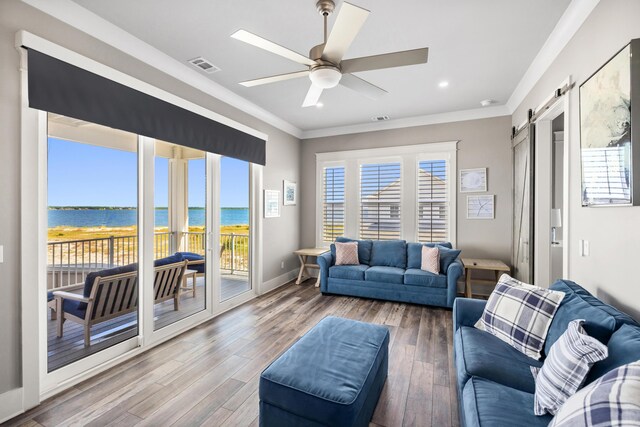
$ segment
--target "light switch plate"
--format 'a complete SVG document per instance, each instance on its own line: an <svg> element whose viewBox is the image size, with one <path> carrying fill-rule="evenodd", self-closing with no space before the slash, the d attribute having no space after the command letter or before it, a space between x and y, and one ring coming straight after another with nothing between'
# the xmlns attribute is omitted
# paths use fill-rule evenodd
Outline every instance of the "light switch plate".
<svg viewBox="0 0 640 427"><path fill-rule="evenodd" d="M0 245L0 263L3 263L4 262L3 249L3 245Z"/></svg>

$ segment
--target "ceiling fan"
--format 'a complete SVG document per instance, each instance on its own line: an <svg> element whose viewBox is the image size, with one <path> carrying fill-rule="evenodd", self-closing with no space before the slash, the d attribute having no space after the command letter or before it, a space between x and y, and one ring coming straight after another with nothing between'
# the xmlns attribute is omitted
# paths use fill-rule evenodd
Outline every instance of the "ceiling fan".
<svg viewBox="0 0 640 427"><path fill-rule="evenodd" d="M311 85L302 105L304 107L316 105L324 89L330 89L340 84L375 100L386 91L350 73L426 63L428 58L428 48L424 48L343 60L343 57L363 25L370 12L364 9L344 1L329 35L327 31L327 18L335 9L334 0L318 0L316 4L317 11L324 17L324 42L310 49L309 58L245 30L237 30L231 37L304 65L308 66L308 70L289 73L240 82L244 87L250 87L308 76L311 81Z"/></svg>

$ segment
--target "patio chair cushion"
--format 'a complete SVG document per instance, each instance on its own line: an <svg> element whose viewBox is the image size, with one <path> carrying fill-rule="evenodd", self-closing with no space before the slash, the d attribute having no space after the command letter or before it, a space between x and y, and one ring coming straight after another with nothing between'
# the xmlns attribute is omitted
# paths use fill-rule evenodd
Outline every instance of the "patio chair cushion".
<svg viewBox="0 0 640 427"><path fill-rule="evenodd" d="M87 304L83 302L78 301L69 299L64 299L62 304L64 312L80 318L84 319L86 314Z"/></svg>
<svg viewBox="0 0 640 427"><path fill-rule="evenodd" d="M84 286L83 291L83 296L88 297L91 295L91 291L95 280L98 277L107 277L130 272L138 270L138 263L134 263L109 269L102 270L95 272L89 273L86 277ZM83 310L86 309L87 304L83 302L80 302L78 308ZM63 310L66 311L65 306L67 305L63 305Z"/></svg>
<svg viewBox="0 0 640 427"><path fill-rule="evenodd" d="M203 256L196 253L188 252L176 252L175 255L181 257L181 260L194 261L201 261L205 259ZM196 264L190 265L189 264L188 269L197 271L200 275L205 273L205 263Z"/></svg>
<svg viewBox="0 0 640 427"><path fill-rule="evenodd" d="M184 261L182 256L175 254L168 257L163 258L155 260L154 263L154 267L158 267L162 266L176 263Z"/></svg>

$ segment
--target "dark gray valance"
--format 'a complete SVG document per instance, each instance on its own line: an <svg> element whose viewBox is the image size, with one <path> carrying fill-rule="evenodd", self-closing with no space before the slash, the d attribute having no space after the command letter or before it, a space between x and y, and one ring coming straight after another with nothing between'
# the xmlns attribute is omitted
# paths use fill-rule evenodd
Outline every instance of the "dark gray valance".
<svg viewBox="0 0 640 427"><path fill-rule="evenodd" d="M28 60L29 107L50 112L190 147L263 165L266 159L266 142L259 138L108 79L29 48Z"/></svg>

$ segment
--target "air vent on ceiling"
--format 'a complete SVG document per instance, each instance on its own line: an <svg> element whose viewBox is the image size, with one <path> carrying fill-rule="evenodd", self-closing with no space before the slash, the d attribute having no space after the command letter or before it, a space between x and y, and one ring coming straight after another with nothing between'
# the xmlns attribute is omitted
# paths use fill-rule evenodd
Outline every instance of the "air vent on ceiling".
<svg viewBox="0 0 640 427"><path fill-rule="evenodd" d="M383 116L375 116L370 119L373 121L386 121L390 119L390 117L386 115L381 115Z"/></svg>
<svg viewBox="0 0 640 427"><path fill-rule="evenodd" d="M196 67L208 73L214 73L220 71L220 68L216 66L206 59L202 57L198 57L187 61Z"/></svg>

